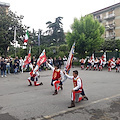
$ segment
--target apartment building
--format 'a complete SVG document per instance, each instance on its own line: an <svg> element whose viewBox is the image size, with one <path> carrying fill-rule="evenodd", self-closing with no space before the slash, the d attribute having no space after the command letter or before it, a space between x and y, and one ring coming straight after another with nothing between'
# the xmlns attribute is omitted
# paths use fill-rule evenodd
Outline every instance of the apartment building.
<svg viewBox="0 0 120 120"><path fill-rule="evenodd" d="M6 13L8 13L8 9L10 6L10 4L8 3L0 2L0 6L1 8L5 8L6 9Z"/></svg>
<svg viewBox="0 0 120 120"><path fill-rule="evenodd" d="M99 19L97 20L105 26L105 32L104 36L106 40L115 39L120 39L120 3L115 4L113 5L100 10L96 11L92 13L95 19Z"/></svg>

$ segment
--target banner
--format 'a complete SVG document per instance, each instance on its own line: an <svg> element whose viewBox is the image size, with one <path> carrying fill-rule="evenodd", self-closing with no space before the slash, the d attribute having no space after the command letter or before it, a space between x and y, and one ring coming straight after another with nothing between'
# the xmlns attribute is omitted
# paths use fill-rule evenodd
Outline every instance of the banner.
<svg viewBox="0 0 120 120"><path fill-rule="evenodd" d="M47 58L46 60L45 48L39 57L37 61L37 64L34 70L34 73L37 72L41 64L44 64L42 63L46 62Z"/></svg>
<svg viewBox="0 0 120 120"><path fill-rule="evenodd" d="M69 55L65 68L66 73L69 74L72 64L73 57L75 48L75 42L72 46L71 50L69 54Z"/></svg>
<svg viewBox="0 0 120 120"><path fill-rule="evenodd" d="M23 68L25 68L25 66L29 64L31 61L31 47L28 54L28 55L25 59L23 64Z"/></svg>

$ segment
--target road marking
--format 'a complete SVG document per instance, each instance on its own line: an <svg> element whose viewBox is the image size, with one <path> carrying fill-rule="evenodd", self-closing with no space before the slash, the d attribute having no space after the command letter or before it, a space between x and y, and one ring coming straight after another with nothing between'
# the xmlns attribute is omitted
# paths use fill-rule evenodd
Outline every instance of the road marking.
<svg viewBox="0 0 120 120"><path fill-rule="evenodd" d="M45 116L42 117L44 118L38 118L34 120L54 120L53 117L61 115L66 113L69 112L76 110L81 108L86 107L90 105L95 104L100 102L109 100L113 98L115 98L119 96L120 96L120 94L116 94L116 95L109 97L97 100L87 104L82 105L72 108L58 112L51 115Z"/></svg>

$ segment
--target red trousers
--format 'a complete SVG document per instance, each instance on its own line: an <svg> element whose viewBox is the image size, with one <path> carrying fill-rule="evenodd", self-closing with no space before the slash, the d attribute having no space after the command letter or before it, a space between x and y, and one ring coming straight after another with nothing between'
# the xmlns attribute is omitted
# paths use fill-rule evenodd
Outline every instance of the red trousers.
<svg viewBox="0 0 120 120"><path fill-rule="evenodd" d="M55 90L58 90L58 86L56 85L60 84L60 81L58 80L56 81L53 82L53 83L55 87Z"/></svg>
<svg viewBox="0 0 120 120"><path fill-rule="evenodd" d="M78 93L83 93L81 92L83 91L80 90L72 92L72 99L71 97L72 101L75 101L75 94ZM83 100L82 99L82 97L79 97L79 101Z"/></svg>

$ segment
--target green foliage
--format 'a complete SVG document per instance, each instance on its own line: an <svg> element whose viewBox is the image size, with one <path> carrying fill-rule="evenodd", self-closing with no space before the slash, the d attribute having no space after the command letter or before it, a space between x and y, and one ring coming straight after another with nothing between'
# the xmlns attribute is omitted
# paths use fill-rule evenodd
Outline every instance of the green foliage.
<svg viewBox="0 0 120 120"><path fill-rule="evenodd" d="M49 26L47 26L48 30L45 32L48 34L47 37L46 36L49 46L52 42L53 45L59 45L66 42L63 40L65 39L64 30L63 29L61 19L62 21L63 17L58 17L54 20L56 21L52 23L53 22L49 21L45 24Z"/></svg>
<svg viewBox="0 0 120 120"><path fill-rule="evenodd" d="M13 42L14 36L14 31L15 27L17 28L16 31L17 29L16 40L17 40L21 43L23 43L23 40L21 39L24 35L24 33L26 26L23 26L22 23L23 16L21 15L22 16L18 16L11 11L9 10L7 14L6 11L4 7L0 7L0 48L2 52L2 54L6 56L7 54L7 49L9 45L10 47L10 42Z"/></svg>
<svg viewBox="0 0 120 120"><path fill-rule="evenodd" d="M105 41L102 45L101 49L103 49L103 51L110 50L111 51L115 51L116 49L120 50L120 40L118 38L117 40L113 39L111 40L105 40Z"/></svg>
<svg viewBox="0 0 120 120"><path fill-rule="evenodd" d="M80 21L76 18L75 17L74 22L71 27L72 31L73 32L68 32L66 36L67 42L70 48L75 41L76 43L76 52L78 52L81 56L85 56L85 51L86 51L90 54L91 54L100 48L100 46L104 41L105 40L101 37L104 32L104 28L98 21L94 19L92 15L88 15L84 17L81 17Z"/></svg>

